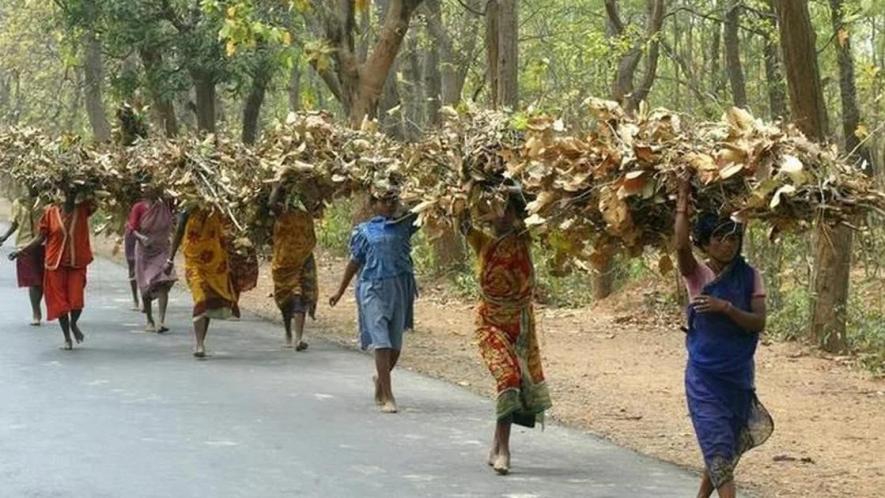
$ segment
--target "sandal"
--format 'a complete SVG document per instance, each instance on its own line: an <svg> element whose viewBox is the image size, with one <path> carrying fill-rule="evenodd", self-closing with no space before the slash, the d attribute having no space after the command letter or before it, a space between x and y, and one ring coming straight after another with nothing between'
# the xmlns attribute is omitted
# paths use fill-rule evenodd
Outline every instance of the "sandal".
<svg viewBox="0 0 885 498"><path fill-rule="evenodd" d="M301 352L299 351L304 351L308 349L308 345L306 342L300 341L295 348L296 351Z"/></svg>

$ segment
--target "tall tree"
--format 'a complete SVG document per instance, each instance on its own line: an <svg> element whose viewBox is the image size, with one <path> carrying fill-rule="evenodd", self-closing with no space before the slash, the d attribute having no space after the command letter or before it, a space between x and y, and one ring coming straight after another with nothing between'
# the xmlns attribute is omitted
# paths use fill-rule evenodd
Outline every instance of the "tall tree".
<svg viewBox="0 0 885 498"><path fill-rule="evenodd" d="M770 118L774 120L786 118L787 114L786 89L784 88L781 59L778 54L777 41L777 17L771 0L766 0L761 13L762 19L763 55L765 68L767 97L768 97Z"/></svg>
<svg viewBox="0 0 885 498"><path fill-rule="evenodd" d="M109 142L111 137L111 128L105 112L104 102L102 94L104 83L104 65L101 52L101 45L96 32L90 29L85 29L82 38L84 55L83 66L84 81L85 85L84 100L87 113L92 128L95 141L100 142Z"/></svg>
<svg viewBox="0 0 885 498"><path fill-rule="evenodd" d="M616 74L611 86L611 99L620 102L626 111L631 113L638 109L641 102L646 99L656 78L660 51L658 38L662 28L665 11L664 0L648 0L646 4L646 17L643 35L632 41L632 46L619 58ZM607 259L593 276L592 283L594 299L604 299L612 293L614 282L614 262ZM607 19L607 31L611 36L621 38L628 36L628 27L622 19L617 0L605 0ZM645 67L638 86L635 81L638 68L643 58L645 54Z"/></svg>
<svg viewBox="0 0 885 498"><path fill-rule="evenodd" d="M734 106L741 108L748 108L745 78L740 53L740 39L739 34L742 3L738 0L732 0L725 13L724 32L724 37L726 68L732 92Z"/></svg>
<svg viewBox="0 0 885 498"><path fill-rule="evenodd" d="M332 64L328 67L317 57L312 58L313 66L342 104L352 126L359 126L365 118L374 119L377 115L378 105L384 86L410 24L411 18L423 0L389 0L377 39L363 62L359 59L356 43L356 17L358 4L366 4L353 0L343 0L335 2L311 2L311 8L303 12L308 25L314 33L318 34L330 50L325 55L331 58Z"/></svg>
<svg viewBox="0 0 885 498"><path fill-rule="evenodd" d="M857 161L866 162L867 171L872 171L871 157L867 148L862 145L858 135L861 122L861 115L857 98L854 57L851 40L851 31L845 20L845 2L841 0L830 0L831 18L836 43L835 47L839 72L839 83L842 112L842 132L845 148Z"/></svg>
<svg viewBox="0 0 885 498"><path fill-rule="evenodd" d="M611 87L611 95L613 99L621 103L628 112L636 110L641 102L646 99L656 78L660 50L658 36L662 28L665 11L664 0L647 0L646 5L646 15L644 31L642 36L637 37L632 46L619 60L616 74ZM605 5L609 30L614 36L623 37L628 35L627 30L628 26L622 20L617 0L605 0ZM635 79L638 68L643 59L645 54L645 69L637 86Z"/></svg>
<svg viewBox="0 0 885 498"><path fill-rule="evenodd" d="M810 18L807 0L778 0L776 4L779 28L790 98L790 105L793 121L809 138L823 142L828 138L828 121L821 84L815 41L815 34ZM830 229L825 224L819 224L815 245L815 269L813 278L811 335L828 351L839 351L845 347L845 334L852 238L851 230L842 226Z"/></svg>
<svg viewBox="0 0 885 498"><path fill-rule="evenodd" d="M441 106L455 105L460 101L467 75L476 56L476 51L483 49L478 42L480 22L477 13L481 14L480 0L465 0L466 7L461 10L460 14L447 22L443 17L441 0L426 0L427 15L426 21L433 47L439 51L440 62L436 68L428 64L425 71L439 71L441 80ZM438 119L434 114L430 114L431 118Z"/></svg>

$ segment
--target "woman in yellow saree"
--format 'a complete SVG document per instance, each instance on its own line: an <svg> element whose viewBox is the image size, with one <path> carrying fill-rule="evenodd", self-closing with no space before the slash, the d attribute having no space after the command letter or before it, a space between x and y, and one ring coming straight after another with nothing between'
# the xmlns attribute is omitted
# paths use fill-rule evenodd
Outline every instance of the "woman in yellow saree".
<svg viewBox="0 0 885 498"><path fill-rule="evenodd" d="M520 221L525 205L512 194L505 215L493 221L494 234L487 234L467 224L465 231L468 241L478 255L479 271L480 300L476 308L476 337L481 354L497 384L496 428L488 462L501 476L509 473L510 463L509 441L512 423L533 428L536 422L543 422L543 415L552 405L543 373L532 304L535 286L534 270L530 250L531 241Z"/></svg>
<svg viewBox="0 0 885 498"><path fill-rule="evenodd" d="M285 347L301 351L307 350L308 344L302 340L307 315L314 319L318 297L318 287L316 265L313 253L316 243L316 238L313 215L305 209L301 209L289 206L284 202L285 188L279 184L274 187L269 203L270 208L276 219L273 230L272 276L274 285L274 299L282 314L285 331ZM292 325L293 317L295 322L295 336L293 342Z"/></svg>
<svg viewBox="0 0 885 498"><path fill-rule="evenodd" d="M167 272L171 272L174 256L182 243L185 262L185 276L192 295L194 305L193 314L195 341L194 357L201 358L206 356L204 342L211 319L228 319L232 317L239 317L238 294L232 280L228 249L224 234L224 221L221 213L214 209L195 208L180 214L178 228L167 265Z"/></svg>

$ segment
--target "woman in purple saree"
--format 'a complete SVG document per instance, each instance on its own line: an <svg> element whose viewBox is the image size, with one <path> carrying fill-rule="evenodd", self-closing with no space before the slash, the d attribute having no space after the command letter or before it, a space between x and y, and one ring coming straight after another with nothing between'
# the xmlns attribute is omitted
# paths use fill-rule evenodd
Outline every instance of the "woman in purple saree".
<svg viewBox="0 0 885 498"><path fill-rule="evenodd" d="M688 326L686 345L688 352L685 380L687 402L692 421L705 464L705 470L698 493L698 497L710 497L715 489L722 498L735 498L734 470L743 453L765 442L773 431L773 419L756 397L754 382L754 356L759 336L765 326L766 314L764 286L759 272L749 265L740 254L743 226L708 212L698 216L693 232L694 243L707 255L707 261L699 261L694 257L689 236L688 217L690 187L687 179L680 186L675 223L675 238L680 272L684 278L691 302L687 310Z"/></svg>
<svg viewBox="0 0 885 498"><path fill-rule="evenodd" d="M158 193L149 188L145 192L145 199L135 204L130 212L129 226L137 240L135 248L135 277L142 295L147 323L146 331L162 333L168 331L165 321L169 290L177 279L174 270L166 271L170 256L171 236L173 228L174 216L168 202L160 198ZM152 306L153 299L158 301L159 315L159 327L154 320Z"/></svg>

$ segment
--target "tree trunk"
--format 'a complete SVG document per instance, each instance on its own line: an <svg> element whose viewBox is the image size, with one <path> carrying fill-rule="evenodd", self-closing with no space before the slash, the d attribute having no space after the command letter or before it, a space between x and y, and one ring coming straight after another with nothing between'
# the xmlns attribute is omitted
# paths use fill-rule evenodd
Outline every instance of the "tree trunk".
<svg viewBox="0 0 885 498"><path fill-rule="evenodd" d="M99 142L108 142L111 138L111 128L106 115L102 95L102 91L104 80L104 70L101 52L101 45L94 31L88 30L83 35L84 52L85 57L83 66L85 87L84 98L87 114L93 131L94 141Z"/></svg>
<svg viewBox="0 0 885 498"><path fill-rule="evenodd" d="M157 118L165 132L165 136L169 138L177 136L178 132L178 125L173 101L162 90L162 85L161 80L164 76L162 72L162 57L160 53L153 49L144 49L138 50L146 75L148 92L153 102L152 108L152 112Z"/></svg>
<svg viewBox="0 0 885 498"><path fill-rule="evenodd" d="M826 140L828 132L828 123L816 53L815 36L809 14L807 1L777 0L776 5L779 22L780 37L787 77L792 118L798 127L810 138L822 142ZM840 227L830 230L821 224L817 230L813 282L811 336L828 351L841 351L845 346L846 319L852 235L848 228Z"/></svg>
<svg viewBox="0 0 885 498"><path fill-rule="evenodd" d="M807 0L776 0L780 38L786 72L792 120L803 133L811 139L821 142L826 141L828 133L828 122L816 51L815 36L810 19Z"/></svg>
<svg viewBox="0 0 885 498"><path fill-rule="evenodd" d="M498 58L497 67L498 74L497 81L497 102L500 106L514 110L518 108L519 97L518 86L518 77L519 73L518 62L518 36L519 32L518 15L518 0L498 0L498 13L497 32L498 36L497 53Z"/></svg>
<svg viewBox="0 0 885 498"><path fill-rule="evenodd" d="M788 116L786 97L786 90L783 83L782 63L778 54L776 35L777 26L776 13L772 4L773 0L767 0L764 4L764 13L767 17L763 21L763 53L766 77L766 85L769 105L770 118L773 120L784 119Z"/></svg>
<svg viewBox="0 0 885 498"><path fill-rule="evenodd" d="M500 39L498 34L499 30L499 5L497 0L489 0L486 5L485 19L486 23L485 39L487 67L487 80L489 85L490 97L490 106L494 109L498 108L500 102L498 97L499 83L498 81L500 72L498 68L499 58L499 45Z"/></svg>
<svg viewBox="0 0 885 498"><path fill-rule="evenodd" d="M423 74L424 88L426 95L426 116L429 124L435 127L441 123L440 109L442 105L442 71L441 67L443 49L441 41L434 36L433 29L429 26L431 22L437 22L441 24L441 11L440 0L427 0L425 4L428 11L428 33L431 41L429 49L425 53L423 64ZM431 20L431 16L436 18Z"/></svg>
<svg viewBox="0 0 885 498"><path fill-rule="evenodd" d="M405 137L405 131L403 128L403 120L400 114L402 111L400 94L396 79L396 75L399 70L399 63L397 60L392 67L385 84L377 107L378 119L382 131L389 136L402 141ZM389 112L393 109L399 107L399 111Z"/></svg>
<svg viewBox="0 0 885 498"><path fill-rule="evenodd" d="M765 65L766 81L766 85L769 104L770 118L773 120L783 119L787 117L787 112L786 93L783 84L783 76L781 70L776 44L772 41L770 37L766 37L763 41L763 54Z"/></svg>
<svg viewBox="0 0 885 498"><path fill-rule="evenodd" d="M404 80L400 91L403 98L404 107L401 112L404 122L405 139L413 143L420 138L424 125L425 101L418 40L417 35L413 32L408 35L406 51L400 55L404 60Z"/></svg>
<svg viewBox="0 0 885 498"><path fill-rule="evenodd" d="M842 113L842 127L845 150L848 154L852 154L854 159L861 164L866 163L865 171L872 172L871 157L866 147L861 146L861 141L857 134L858 127L861 123L861 116L857 100L854 61L850 35L844 23L844 0L830 0L832 22L835 35L835 47L840 77L840 89Z"/></svg>
<svg viewBox="0 0 885 498"><path fill-rule="evenodd" d="M461 101L461 96L468 71L473 60L474 52L476 48L479 22L470 22L468 29L461 38L467 38L461 50L456 51L448 31L444 25L440 5L440 0L429 0L425 2L427 9L427 27L433 43L433 47L439 51L439 67L435 69L440 72L441 84L441 106L455 105ZM475 10L482 9L477 0L467 3Z"/></svg>
<svg viewBox="0 0 885 498"><path fill-rule="evenodd" d="M612 82L612 99L621 103L627 112L634 112L649 93L656 78L660 44L657 40L660 33L664 16L664 0L650 0L647 4L644 43L638 43L619 61L616 75ZM615 264L610 258L603 266L593 273L592 282L594 299L603 299L609 296L613 291ZM626 27L622 21L617 0L605 0L607 19L607 33L611 36L625 34ZM639 64L644 55L646 60L643 74L639 84L635 86L634 81Z"/></svg>
<svg viewBox="0 0 885 498"><path fill-rule="evenodd" d="M244 104L242 123L242 132L241 139L244 144L254 144L257 138L260 113L261 107L265 98L267 87L269 83L271 68L265 64L259 63L259 67L256 70L252 78L252 86Z"/></svg>
<svg viewBox="0 0 885 498"><path fill-rule="evenodd" d="M297 112L301 110L301 81L302 69L300 65L296 63L293 66L290 72L289 81L287 88L288 103L290 112Z"/></svg>
<svg viewBox="0 0 885 498"><path fill-rule="evenodd" d="M204 71L194 70L192 74L196 97L196 107L195 112L197 119L198 130L209 133L215 133L216 129L216 87L214 79Z"/></svg>
<svg viewBox="0 0 885 498"><path fill-rule="evenodd" d="M721 84L722 80L720 72L721 70L721 44L722 26L719 21L714 21L712 31L713 36L710 47L710 86L712 94L718 99L721 93ZM719 6L720 0L716 0L716 6Z"/></svg>
<svg viewBox="0 0 885 498"><path fill-rule="evenodd" d="M382 27L377 41L371 53L364 64L359 64L351 48L344 57L339 73L344 80L344 87L349 93L351 126L357 127L361 125L364 119L376 119L378 102L407 31L414 8L421 2L414 0L391 0L387 8Z"/></svg>
<svg viewBox="0 0 885 498"><path fill-rule="evenodd" d="M733 96L733 103L737 107L746 109L748 106L745 81L743 69L740 57L740 40L739 35L741 4L735 1L728 9L725 16L724 31L724 36L726 63L726 67Z"/></svg>

